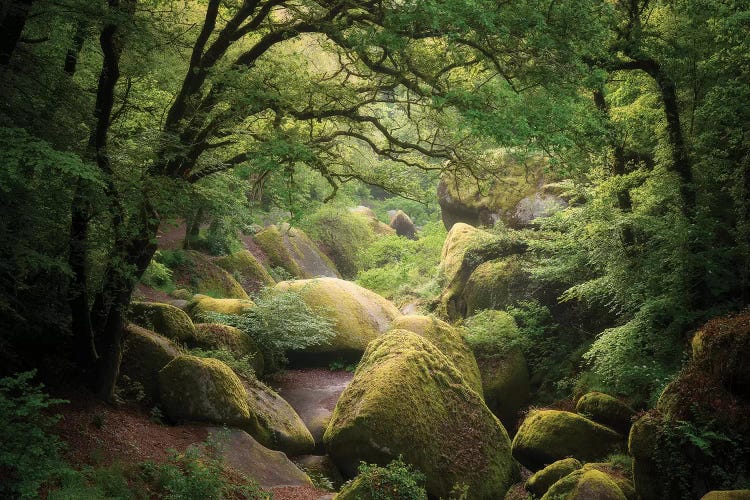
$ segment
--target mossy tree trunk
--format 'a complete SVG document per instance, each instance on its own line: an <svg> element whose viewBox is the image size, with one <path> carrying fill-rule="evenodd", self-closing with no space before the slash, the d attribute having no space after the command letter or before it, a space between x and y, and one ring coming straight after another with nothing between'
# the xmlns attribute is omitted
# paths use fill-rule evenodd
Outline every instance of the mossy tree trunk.
<svg viewBox="0 0 750 500"><path fill-rule="evenodd" d="M9 63L12 55L21 39L22 33L32 5L34 0L15 0L4 6L4 12L0 12L3 16L0 22L0 66L4 66Z"/></svg>

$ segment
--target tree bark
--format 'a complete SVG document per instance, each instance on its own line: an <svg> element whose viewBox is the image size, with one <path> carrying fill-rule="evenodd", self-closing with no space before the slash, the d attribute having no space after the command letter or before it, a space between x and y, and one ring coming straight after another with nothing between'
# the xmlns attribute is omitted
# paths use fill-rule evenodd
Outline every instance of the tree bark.
<svg viewBox="0 0 750 500"><path fill-rule="evenodd" d="M77 24L71 47L67 51L64 64L64 72L70 76L74 76L76 69L79 55L82 49L86 37L87 23L83 21L81 21Z"/></svg>
<svg viewBox="0 0 750 500"><path fill-rule="evenodd" d="M21 37L31 6L34 0L16 0L11 2L5 15L0 22L0 66L8 65Z"/></svg>

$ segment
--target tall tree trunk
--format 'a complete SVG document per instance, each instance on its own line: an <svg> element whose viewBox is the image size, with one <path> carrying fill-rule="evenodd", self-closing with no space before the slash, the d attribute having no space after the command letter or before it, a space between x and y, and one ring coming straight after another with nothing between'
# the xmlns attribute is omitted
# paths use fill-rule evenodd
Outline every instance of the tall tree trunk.
<svg viewBox="0 0 750 500"><path fill-rule="evenodd" d="M13 53L17 46L22 34L31 6L34 0L15 0L10 2L7 12L0 22L0 66L4 66L9 63Z"/></svg>
<svg viewBox="0 0 750 500"><path fill-rule="evenodd" d="M627 170L627 163L624 149L613 132L610 142L613 148L613 157L612 174L615 176L621 176L626 174ZM624 213L630 213L632 210L632 201L629 189L622 187L616 194L619 209ZM605 97L603 90L598 90L594 92L594 101L597 108L611 123L610 114L610 109ZM632 246L634 242L634 234L631 226L628 224L623 227L622 236L623 246L627 248Z"/></svg>
<svg viewBox="0 0 750 500"><path fill-rule="evenodd" d="M71 46L67 51L64 64L64 72L70 76L74 75L76 70L78 59L84 43L86 36L88 25L85 21L79 21L76 27Z"/></svg>

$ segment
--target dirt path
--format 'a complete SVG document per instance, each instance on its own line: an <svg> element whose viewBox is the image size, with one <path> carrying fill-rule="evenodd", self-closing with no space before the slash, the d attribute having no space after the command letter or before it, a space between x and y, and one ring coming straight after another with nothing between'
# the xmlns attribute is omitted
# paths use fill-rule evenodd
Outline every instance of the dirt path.
<svg viewBox="0 0 750 500"><path fill-rule="evenodd" d="M326 425L341 394L353 377L352 373L345 371L332 371L324 368L288 369L284 374L272 381L271 385L297 412L312 434L318 448L322 443L322 438Z"/></svg>

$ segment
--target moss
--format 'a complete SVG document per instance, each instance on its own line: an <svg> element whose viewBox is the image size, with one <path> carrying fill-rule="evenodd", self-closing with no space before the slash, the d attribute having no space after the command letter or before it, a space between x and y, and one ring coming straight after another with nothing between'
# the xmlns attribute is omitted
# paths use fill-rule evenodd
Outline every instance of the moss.
<svg viewBox="0 0 750 500"><path fill-rule="evenodd" d="M372 219L355 214L347 210L338 209L334 207L324 206L306 218L304 224L310 236L326 255L333 261L343 277L350 279L355 277L360 269L359 253L365 249L374 240L376 236L372 228Z"/></svg>
<svg viewBox="0 0 750 500"><path fill-rule="evenodd" d="M600 392L591 392L584 395L577 401L576 408L576 412L587 417L594 421L611 428L625 435L629 432L632 423L631 419L635 415L635 411L627 405L616 398Z"/></svg>
<svg viewBox="0 0 750 500"><path fill-rule="evenodd" d="M620 449L623 439L621 435L610 429L574 413L555 410L537 410L529 413L521 425L513 441L513 455L524 465L532 470L539 470L547 464L566 457L573 457L583 461L591 461L602 458Z"/></svg>
<svg viewBox="0 0 750 500"><path fill-rule="evenodd" d="M709 492L700 499L703 500L750 500L750 490L746 489L742 490L731 490L713 491Z"/></svg>
<svg viewBox="0 0 750 500"><path fill-rule="evenodd" d="M363 206L359 206L350 209L350 212L366 219L372 230L376 235L391 235L397 233L393 228L379 220L375 212L370 208Z"/></svg>
<svg viewBox="0 0 750 500"><path fill-rule="evenodd" d="M510 453L510 441L503 426L484 404L475 391L470 388L461 374L439 349L423 337L405 330L392 330L370 344L350 384L339 399L323 440L329 454L346 475L353 476L360 460L383 465L400 456L425 474L428 495L447 498L454 484L465 483L469 488L469 498L500 498L516 480L518 471Z"/></svg>
<svg viewBox="0 0 750 500"><path fill-rule="evenodd" d="M308 355L333 355L332 359L339 357L346 359L359 358L369 343L389 328L393 320L400 316L400 312L391 302L376 294L351 282L332 278L320 278L312 280L298 280L278 283L274 289L282 291L290 290L299 292L304 301L313 309L331 320L336 334L329 344L310 347L304 352Z"/></svg>
<svg viewBox="0 0 750 500"><path fill-rule="evenodd" d="M249 299L248 295L242 287L227 271L216 265L210 257L202 253L193 250L184 252L185 261L175 265L173 271L175 280L180 287L186 288L195 293L224 298Z"/></svg>
<svg viewBox="0 0 750 500"><path fill-rule="evenodd" d="M447 283L451 283L456 276L461 266L465 253L471 246L484 241L489 241L493 238L491 234L464 223L458 223L453 226L448 233L442 249L440 263L440 269L444 275Z"/></svg>
<svg viewBox="0 0 750 500"><path fill-rule="evenodd" d="M204 321L208 320L207 313L232 314L238 315L243 313L256 305L250 299L217 299L207 296L198 294L194 296L188 304L186 308L187 313L196 321Z"/></svg>
<svg viewBox="0 0 750 500"><path fill-rule="evenodd" d="M200 323L195 325L197 335L196 340L192 345L205 349L214 349L225 348L238 358L248 356L252 358L251 365L255 373L260 377L264 371L264 358L257 344L246 334L240 330L234 327L222 324Z"/></svg>
<svg viewBox="0 0 750 500"><path fill-rule="evenodd" d="M581 462L574 458L565 458L552 463L543 469L534 474L525 482L525 489L535 496L540 497L546 493L552 485L561 479L582 467Z"/></svg>
<svg viewBox="0 0 750 500"><path fill-rule="evenodd" d="M482 263L473 271L465 285L463 292L464 301L466 305L466 314L471 315L478 311L485 309L504 309L523 296L524 286L528 279L522 267L521 259L517 256L513 256L506 258Z"/></svg>
<svg viewBox="0 0 750 500"><path fill-rule="evenodd" d="M425 316L410 315L412 316L403 316L395 319L392 325L392 329L401 329L413 332L429 340L447 357L452 361L457 369L461 372L469 386L482 396L482 382L477 361L462 336L449 324L437 319Z"/></svg>
<svg viewBox="0 0 750 500"><path fill-rule="evenodd" d="M188 301L192 298L194 294L188 290L183 288L182 288L174 290L170 294L170 296L176 299L181 300L188 300Z"/></svg>
<svg viewBox="0 0 750 500"><path fill-rule="evenodd" d="M528 405L530 398L530 384L529 373L525 357L519 348L513 348L503 355L498 357L477 357L486 404L489 408L503 423L506 429L514 430L517 424L519 412Z"/></svg>
<svg viewBox="0 0 750 500"><path fill-rule="evenodd" d="M173 305L161 303L139 302L132 302L130 308L129 319L135 324L145 328L150 329L172 340L180 342L189 342L195 338L196 334L194 326L188 314Z"/></svg>
<svg viewBox="0 0 750 500"><path fill-rule="evenodd" d="M611 480L615 483L625 496L627 500L637 500L638 498L632 479L632 467L624 468L618 465L608 462L601 463L593 462L585 464L582 468L584 470L597 470L608 475Z"/></svg>
<svg viewBox="0 0 750 500"><path fill-rule="evenodd" d="M183 355L174 359L159 372L159 388L162 407L168 417L180 421L202 421L233 426L246 430L252 435L258 434L258 421L250 411L245 390L241 381L227 365L215 359Z"/></svg>
<svg viewBox="0 0 750 500"><path fill-rule="evenodd" d="M311 278L319 276L340 277L334 264L302 230L284 224L280 227L270 226L255 235L255 240L267 256L272 267L281 267L293 276L300 278Z"/></svg>
<svg viewBox="0 0 750 500"><path fill-rule="evenodd" d="M370 487L365 478L359 476L350 482L344 485L339 494L335 496L335 500L375 500L370 491Z"/></svg>
<svg viewBox="0 0 750 500"><path fill-rule="evenodd" d="M597 470L585 470L581 469L574 472L553 484L547 492L542 498L542 500L627 500L625 496L614 481L606 474Z"/></svg>
<svg viewBox="0 0 750 500"><path fill-rule="evenodd" d="M292 258L285 247L283 237L278 227L273 224L258 233L254 237L256 242L268 258L272 267L281 267L294 276L298 277L302 277L302 271L299 265Z"/></svg>
<svg viewBox="0 0 750 500"><path fill-rule="evenodd" d="M161 369L180 354L178 349L166 338L162 337L151 331L129 323L125 328L125 339L120 373L143 386L147 404L157 402L159 395L158 374Z"/></svg>
<svg viewBox="0 0 750 500"><path fill-rule="evenodd" d="M245 291L249 293L253 293L257 292L264 287L273 286L275 282L268 272L249 250L243 250L228 256L219 257L215 261L216 264L231 274L237 276L239 282Z"/></svg>
<svg viewBox="0 0 750 500"><path fill-rule="evenodd" d="M256 378L242 380L247 396L247 402L250 412L257 420L257 429L254 433L250 432L260 443L267 447L285 452L288 456L293 456L311 453L315 446L313 437L299 416L291 406L275 392Z"/></svg>
<svg viewBox="0 0 750 500"><path fill-rule="evenodd" d="M647 413L633 423L628 440L628 452L633 458L633 478L636 491L643 498L663 498L662 484L655 459L659 438L661 421L653 414Z"/></svg>

